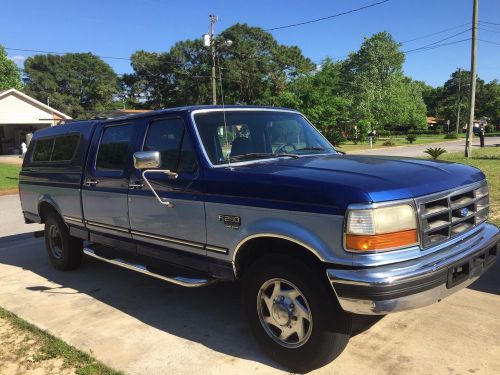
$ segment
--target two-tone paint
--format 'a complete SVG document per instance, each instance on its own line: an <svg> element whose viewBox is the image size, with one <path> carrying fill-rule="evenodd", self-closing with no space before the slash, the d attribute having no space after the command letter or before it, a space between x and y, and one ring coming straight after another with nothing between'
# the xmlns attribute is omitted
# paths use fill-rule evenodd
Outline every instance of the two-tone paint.
<svg viewBox="0 0 500 375"><path fill-rule="evenodd" d="M213 166L207 156L197 130L195 120L196 114L211 111L223 111L222 107L197 106L170 109L122 118L69 124L36 132L33 140L77 130L82 133L78 159L74 161L74 174L69 168L56 166L46 168L31 164L29 151L22 169L20 187L23 209L27 218L40 217L41 202L51 204L62 216L68 225L81 228L87 239L122 249L130 254L155 258L200 270L221 278L238 277L238 254L247 244L258 238L277 238L297 244L320 261L333 267L366 267L397 263L427 256L442 249L437 247L422 251L417 246L384 254L353 254L343 249L344 215L349 205L407 200L478 183L486 178L480 170L464 165L404 158L370 157L338 154L304 155L297 159L280 158ZM147 131L152 122L168 118L181 118L195 151L197 166L196 172L180 173L175 180L160 174L149 177L159 197L172 203L171 208L159 204L132 164L132 153L142 150ZM132 123L135 127L134 140L129 146L126 169L119 173L103 173L96 170L95 161L102 132L106 127ZM226 106L227 111L290 111L273 108ZM229 226L219 219L222 214L241 218L240 226ZM445 245L461 241L458 237Z"/></svg>

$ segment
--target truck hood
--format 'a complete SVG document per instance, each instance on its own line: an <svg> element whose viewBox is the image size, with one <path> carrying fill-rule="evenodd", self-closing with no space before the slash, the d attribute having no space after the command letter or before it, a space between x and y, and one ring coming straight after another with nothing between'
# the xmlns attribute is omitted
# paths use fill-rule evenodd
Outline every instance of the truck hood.
<svg viewBox="0 0 500 375"><path fill-rule="evenodd" d="M362 187L365 192L369 194L373 202L388 200L409 198L416 197L473 183L485 179L484 174L478 169L461 164L412 158L353 155L329 155L320 157L306 157L294 160L290 159L284 160L279 164L302 169L306 172L311 171L321 171L328 175L328 179L343 183L350 183L354 186Z"/></svg>
<svg viewBox="0 0 500 375"><path fill-rule="evenodd" d="M379 202L412 198L445 190L449 190L483 180L486 176L478 169L460 164L411 158L332 154L327 155L303 156L297 159L287 158L274 159L243 165L235 166L227 173L231 183L226 194L257 198L283 200L306 204L333 205L342 213L350 203Z"/></svg>

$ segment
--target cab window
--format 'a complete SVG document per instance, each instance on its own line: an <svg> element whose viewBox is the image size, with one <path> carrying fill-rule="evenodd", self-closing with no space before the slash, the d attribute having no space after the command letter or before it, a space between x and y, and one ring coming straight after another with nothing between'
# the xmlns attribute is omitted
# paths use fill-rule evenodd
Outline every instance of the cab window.
<svg viewBox="0 0 500 375"><path fill-rule="evenodd" d="M96 160L96 169L103 171L122 171L125 167L129 144L131 144L134 131L134 125L130 124L125 125L111 126L105 128L100 143Z"/></svg>
<svg viewBox="0 0 500 375"><path fill-rule="evenodd" d="M173 171L178 173L183 172L193 172L196 168L196 162L193 148L191 140L189 136L186 132L184 122L179 118L172 118L154 121L149 127L143 149L145 151L160 151L162 165L159 168Z"/></svg>

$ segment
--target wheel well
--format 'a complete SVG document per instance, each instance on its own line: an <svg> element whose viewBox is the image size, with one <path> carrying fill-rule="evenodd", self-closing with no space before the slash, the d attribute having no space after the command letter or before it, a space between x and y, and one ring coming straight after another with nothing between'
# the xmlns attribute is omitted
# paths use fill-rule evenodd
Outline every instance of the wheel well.
<svg viewBox="0 0 500 375"><path fill-rule="evenodd" d="M238 279L241 278L249 267L253 263L263 256L271 254L281 253L298 258L312 268L320 269L324 268L323 262L307 248L287 239L268 237L259 237L247 241L238 251L234 264Z"/></svg>
<svg viewBox="0 0 500 375"><path fill-rule="evenodd" d="M54 213L60 216L59 212L57 210L53 205L49 203L44 201L39 204L39 208L38 208L40 219L41 217L41 221L43 224L50 213Z"/></svg>

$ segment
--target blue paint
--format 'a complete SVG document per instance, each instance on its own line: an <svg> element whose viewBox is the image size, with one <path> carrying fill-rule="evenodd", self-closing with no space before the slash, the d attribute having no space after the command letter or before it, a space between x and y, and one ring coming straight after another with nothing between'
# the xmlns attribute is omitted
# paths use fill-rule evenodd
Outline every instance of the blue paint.
<svg viewBox="0 0 500 375"><path fill-rule="evenodd" d="M131 145L131 152L139 151L149 122L154 119L174 115L183 117L187 127L187 134L192 138L199 165L196 178L191 180L186 175L177 181L169 181L161 177L157 179L160 197L193 200L202 200L219 203L298 211L334 214L343 214L348 204L398 200L421 196L470 184L485 179L484 173L475 168L459 164L407 158L333 154L327 155L303 156L297 159L285 158L275 159L224 168L211 168L203 155L201 145L197 141L190 113L195 110L223 108L219 106L192 106L157 111L109 120L78 122L37 131L33 139L77 131L82 133L80 165L76 165L75 175L56 173L43 169L35 173L24 170L21 174L21 183L31 180L37 183L73 183L86 164L87 173L100 174L92 167L98 144L98 137L92 137L95 129L98 135L103 126L118 123L137 123L138 129L135 139L135 145ZM101 182L96 190L126 193L129 180L139 177L132 165L132 161L128 160L127 171L111 183ZM150 195L149 190L130 190L131 195ZM266 108L245 106L226 106L227 111L233 108ZM86 155L89 148L92 156L86 162ZM98 178L109 177L102 173Z"/></svg>

